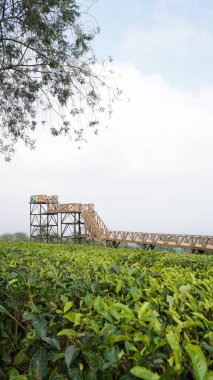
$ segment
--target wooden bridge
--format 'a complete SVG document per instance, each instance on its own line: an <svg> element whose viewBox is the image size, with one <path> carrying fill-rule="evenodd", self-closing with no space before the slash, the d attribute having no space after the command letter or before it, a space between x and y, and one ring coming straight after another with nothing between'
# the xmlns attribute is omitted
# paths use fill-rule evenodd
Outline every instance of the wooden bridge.
<svg viewBox="0 0 213 380"><path fill-rule="evenodd" d="M32 196L30 204L31 208L31 241L43 241L50 242L59 237L62 240L67 238L78 239L79 243L83 239L91 239L102 240L108 245L116 247L121 243L133 243L137 244L145 249L153 249L157 246L171 248L181 248L186 249L194 253L203 253L207 251L213 251L213 236L156 233L142 232L114 231L109 230L95 210L93 204L70 203L66 204L59 204L57 196ZM61 226L59 234L59 214L61 219Z"/></svg>

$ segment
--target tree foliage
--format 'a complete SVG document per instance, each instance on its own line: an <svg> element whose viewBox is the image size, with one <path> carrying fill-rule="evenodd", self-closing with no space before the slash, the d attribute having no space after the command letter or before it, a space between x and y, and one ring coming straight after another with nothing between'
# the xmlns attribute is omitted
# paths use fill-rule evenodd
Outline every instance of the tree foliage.
<svg viewBox="0 0 213 380"><path fill-rule="evenodd" d="M1 235L0 236L0 241L11 242L15 242L19 241L22 242L26 242L30 240L26 233L22 232L17 232L15 233L5 233Z"/></svg>
<svg viewBox="0 0 213 380"><path fill-rule="evenodd" d="M86 115L87 125L95 129L99 123L99 112L111 112L110 107L104 107L102 103L101 88L108 88L104 79L95 69L97 61L93 53L91 43L99 28L91 29L82 19L83 10L77 0L0 0L0 133L0 151L9 159L14 152L16 143L21 140L33 149L35 143L31 136L38 123L38 110L45 109L54 112L57 116L56 121L60 120L57 126L51 125L51 133L56 136L62 133L75 135L77 139L81 139L84 128L76 127L75 119ZM113 90L111 100L119 95L119 90Z"/></svg>

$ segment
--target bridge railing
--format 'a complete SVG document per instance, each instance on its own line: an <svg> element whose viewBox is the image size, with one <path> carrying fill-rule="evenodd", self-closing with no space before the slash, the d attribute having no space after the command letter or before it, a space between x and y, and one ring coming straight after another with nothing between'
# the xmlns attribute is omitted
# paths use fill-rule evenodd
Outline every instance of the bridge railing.
<svg viewBox="0 0 213 380"><path fill-rule="evenodd" d="M126 242L130 242L147 245L157 245L162 246L175 247L205 250L213 250L213 237L211 236L188 235L184 234L171 234L151 233L137 232L115 231L109 231L102 235L103 239L109 240Z"/></svg>
<svg viewBox="0 0 213 380"><path fill-rule="evenodd" d="M47 207L47 212L50 213L70 213L74 212L73 213L77 212L80 213L83 211L92 211L94 210L94 206L95 205L91 204L72 203L68 204L48 204Z"/></svg>
<svg viewBox="0 0 213 380"><path fill-rule="evenodd" d="M94 209L94 204L68 203L70 204L58 204L56 196L49 197L49 202L47 202L47 213L81 213L84 220L86 231L88 235L94 238L99 238L103 240L118 242L128 242L135 243L146 246L150 245L153 246L160 246L178 248L186 248L192 250L199 250L204 251L206 250L213 251L213 236L185 235L187 234L171 234L155 233L139 232L117 231L110 231Z"/></svg>

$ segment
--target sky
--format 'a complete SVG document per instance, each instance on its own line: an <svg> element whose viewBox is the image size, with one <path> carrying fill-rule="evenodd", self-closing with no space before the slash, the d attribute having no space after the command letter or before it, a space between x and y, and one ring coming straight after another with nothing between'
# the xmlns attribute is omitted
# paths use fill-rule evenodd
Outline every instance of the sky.
<svg viewBox="0 0 213 380"><path fill-rule="evenodd" d="M39 126L37 133L37 150L31 151L20 144L11 163L6 163L0 156L0 186L1 204L0 233L23 231L29 234L29 199L32 194L58 195L61 203L69 202L94 203L96 209L109 229L116 230L213 235L212 215L213 211L213 151L212 147L213 133L213 1L207 0L98 0L89 10L88 23L100 24L101 32L96 38L93 45L97 57L104 58L110 55L113 59L112 67L119 87L124 91L123 100L115 103L112 117L110 121L103 120L98 136L88 134L88 142L82 145L79 151L70 139L51 137L46 128L48 124Z"/></svg>

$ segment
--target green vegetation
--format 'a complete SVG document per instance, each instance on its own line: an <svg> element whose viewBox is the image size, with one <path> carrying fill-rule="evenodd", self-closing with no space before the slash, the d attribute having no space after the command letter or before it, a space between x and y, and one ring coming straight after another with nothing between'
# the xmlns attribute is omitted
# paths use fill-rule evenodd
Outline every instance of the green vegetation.
<svg viewBox="0 0 213 380"><path fill-rule="evenodd" d="M131 380L135 379L154 380L184 379L207 380L213 379L213 325L212 316L213 294L213 255L174 254L126 249L109 249L85 246L65 245L48 245L24 243L0 243L0 379L57 380L61 379L86 380Z"/></svg>
<svg viewBox="0 0 213 380"><path fill-rule="evenodd" d="M89 11L93 1L63 0L0 0L0 119L0 154L5 155L6 160L10 160L14 152L17 142L23 141L27 147L35 148L35 141L32 137L33 132L38 124L41 110L52 111L55 117L49 124L46 120L42 120L42 125L46 123L53 136L61 134L70 136L77 141L84 139L83 133L86 126L97 132L103 114L111 115L113 101L120 97L120 92L115 86L111 86L112 70L106 70L104 74L94 68L97 61L92 46L93 39L100 30L92 16L89 17Z"/></svg>
<svg viewBox="0 0 213 380"><path fill-rule="evenodd" d="M17 232L15 233L5 233L1 235L0 236L0 241L11 242L16 242L18 241L23 242L28 241L30 240L26 233L22 232Z"/></svg>

